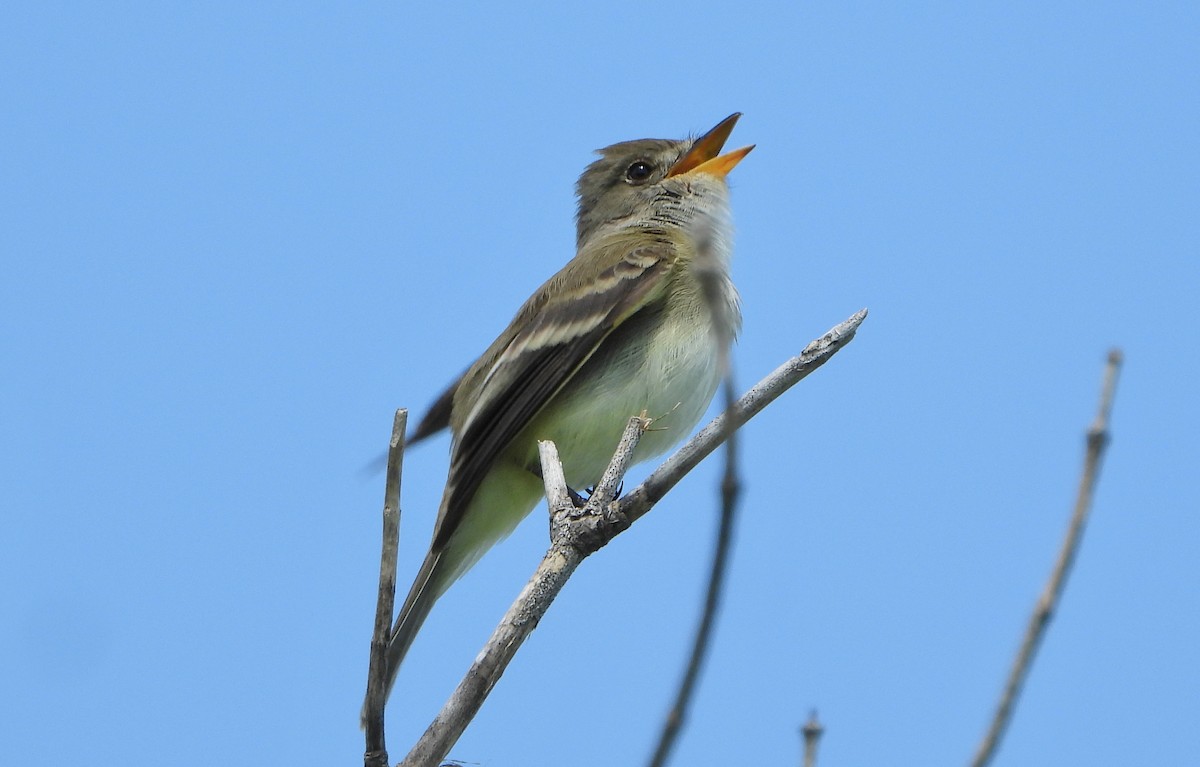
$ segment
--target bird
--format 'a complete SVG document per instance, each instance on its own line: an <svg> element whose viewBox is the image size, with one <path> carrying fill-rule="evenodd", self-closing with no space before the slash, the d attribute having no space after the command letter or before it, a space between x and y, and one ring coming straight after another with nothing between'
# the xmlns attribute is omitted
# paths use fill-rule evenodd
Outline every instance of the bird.
<svg viewBox="0 0 1200 767"><path fill-rule="evenodd" d="M496 542L508 535L544 496L538 452L539 440L555 441L568 485L580 490L597 484L631 416L647 414L654 420L633 454L634 463L662 454L688 435L708 408L722 376L729 349L741 326L740 299L731 279L732 231L727 174L753 149L753 145L720 154L741 113L734 113L698 138L629 140L603 148L577 181L576 256L533 293L491 345L433 404L408 441L415 444L449 427L452 434L449 471L428 552L393 624L386 653L386 688L389 696L404 658L435 603Z"/></svg>

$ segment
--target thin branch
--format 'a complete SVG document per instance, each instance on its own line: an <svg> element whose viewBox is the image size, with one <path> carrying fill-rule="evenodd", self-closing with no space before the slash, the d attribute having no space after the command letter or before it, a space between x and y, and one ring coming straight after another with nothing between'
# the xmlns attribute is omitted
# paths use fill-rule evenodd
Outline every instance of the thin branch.
<svg viewBox="0 0 1200 767"><path fill-rule="evenodd" d="M816 710L812 710L808 720L801 729L804 741L803 758L803 767L816 767L817 751L820 739L824 732L824 728L818 719Z"/></svg>
<svg viewBox="0 0 1200 767"><path fill-rule="evenodd" d="M638 488L621 499L621 509L632 523L646 513L684 476L719 446L723 435L739 428L788 389L825 363L837 352L852 340L857 330L867 316L867 310L863 309L830 330L820 338L810 343L802 353L782 365L748 391L731 409L711 422L658 468Z"/></svg>
<svg viewBox="0 0 1200 767"><path fill-rule="evenodd" d="M990 726L971 763L972 767L983 767L990 762L1012 717L1015 705L1037 650L1059 601L1080 544L1090 510L1103 455L1109 441L1108 425L1123 354L1115 348L1109 354L1096 417L1086 435L1086 453L1076 501L1068 529L1053 570L1035 607Z"/></svg>
<svg viewBox="0 0 1200 767"><path fill-rule="evenodd" d="M632 418L606 473L583 509L560 503L551 508L551 547L453 694L402 763L403 767L437 767L479 709L524 640L535 627L574 570L586 558L647 513L679 480L717 447L724 438L821 365L850 341L868 313L864 309L842 322L748 391L730 410L713 421L690 440L631 493L618 500L611 501L634 447L648 423L644 418ZM541 444L543 474L549 497L559 497L557 474L553 466L557 454L552 445Z"/></svg>
<svg viewBox="0 0 1200 767"><path fill-rule="evenodd" d="M399 505L401 472L407 416L407 409L401 409L396 412L387 456L381 561L376 616L371 644L364 718L366 745L363 767L388 767L384 728L384 706L386 694L386 653L393 613L396 581L400 509Z"/></svg>
<svg viewBox="0 0 1200 767"><path fill-rule="evenodd" d="M723 587L736 516L737 502L741 489L737 466L737 431L732 431L725 436L725 469L721 485L721 503L718 530L701 617L695 633L689 659L674 701L664 722L656 748L650 762L650 767L662 767L666 764L683 725L707 651L714 626ZM731 410L735 403L733 378L731 372L724 380L724 403L726 412Z"/></svg>

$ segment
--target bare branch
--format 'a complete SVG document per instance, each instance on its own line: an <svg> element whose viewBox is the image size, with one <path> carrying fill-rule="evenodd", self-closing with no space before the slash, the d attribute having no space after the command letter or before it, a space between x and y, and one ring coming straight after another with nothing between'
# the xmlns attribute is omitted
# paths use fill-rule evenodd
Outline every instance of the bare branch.
<svg viewBox="0 0 1200 767"><path fill-rule="evenodd" d="M397 567L400 486L407 415L407 409L400 409L396 412L387 456L381 561L376 616L371 644L364 718L366 745L363 767L388 767L384 728L384 706L386 694L386 653L393 613Z"/></svg>
<svg viewBox="0 0 1200 767"><path fill-rule="evenodd" d="M1099 472L1102 457L1109 440L1108 424L1115 394L1116 383L1122 361L1121 351L1114 349L1109 352L1097 415L1087 433L1085 460L1075 505L1068 529L1053 570L1035 607L990 726L971 763L973 767L983 767L990 762L1012 717L1015 705L1035 655L1060 598L1080 544L1090 510Z"/></svg>
<svg viewBox="0 0 1200 767"><path fill-rule="evenodd" d="M642 516L725 438L801 379L820 366L852 339L867 314L865 308L808 345L803 353L783 365L745 394L731 410L714 420L654 472L639 487L619 500L611 501L636 443L648 425L646 418L633 417L602 480L583 509L561 502L559 476L562 468L542 466L548 496L560 499L551 509L551 545L540 564L438 716L403 761L403 767L435 767L461 735L517 651L581 561L600 548ZM558 456L552 446L540 448L544 459Z"/></svg>
<svg viewBox="0 0 1200 767"><path fill-rule="evenodd" d="M650 762L650 767L662 767L666 764L683 724L707 650L711 637L724 583L741 485L737 467L737 431L731 431L725 437L726 464L721 486L721 503L718 529L702 613L695 634L688 662L673 704L664 722L656 748ZM730 411L735 403L733 378L731 373L726 376L723 387L725 411Z"/></svg>

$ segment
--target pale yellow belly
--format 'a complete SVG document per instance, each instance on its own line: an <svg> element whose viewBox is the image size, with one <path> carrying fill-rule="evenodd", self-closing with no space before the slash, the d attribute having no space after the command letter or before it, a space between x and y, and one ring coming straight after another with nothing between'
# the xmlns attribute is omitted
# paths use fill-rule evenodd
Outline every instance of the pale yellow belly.
<svg viewBox="0 0 1200 767"><path fill-rule="evenodd" d="M665 453L689 433L705 413L718 384L720 375L716 340L705 322L658 323L655 316L632 319L615 332L546 410L531 425L517 442L528 465L537 466L536 440L552 439L558 448L568 484L579 491L596 483L607 465L629 419L644 412L654 421L633 454L635 463ZM659 327L658 332L647 331L647 327ZM634 337L648 342L632 343Z"/></svg>

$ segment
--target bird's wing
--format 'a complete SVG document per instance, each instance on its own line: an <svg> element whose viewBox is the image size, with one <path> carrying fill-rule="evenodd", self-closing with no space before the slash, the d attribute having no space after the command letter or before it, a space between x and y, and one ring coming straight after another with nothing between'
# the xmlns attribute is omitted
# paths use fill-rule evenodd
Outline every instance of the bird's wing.
<svg viewBox="0 0 1200 767"><path fill-rule="evenodd" d="M611 254L611 264L592 278L582 272L588 264L574 261L531 297L505 332L464 378L483 377L480 392L456 430L448 482L435 530L434 549L444 546L458 525L477 489L499 455L576 373L617 326L662 295L673 264L674 249L662 241ZM469 404L456 402L456 408Z"/></svg>
<svg viewBox="0 0 1200 767"><path fill-rule="evenodd" d="M406 445L410 446L423 440L449 427L453 400L458 388L466 374L465 372L454 380L429 408L416 428L407 438Z"/></svg>

